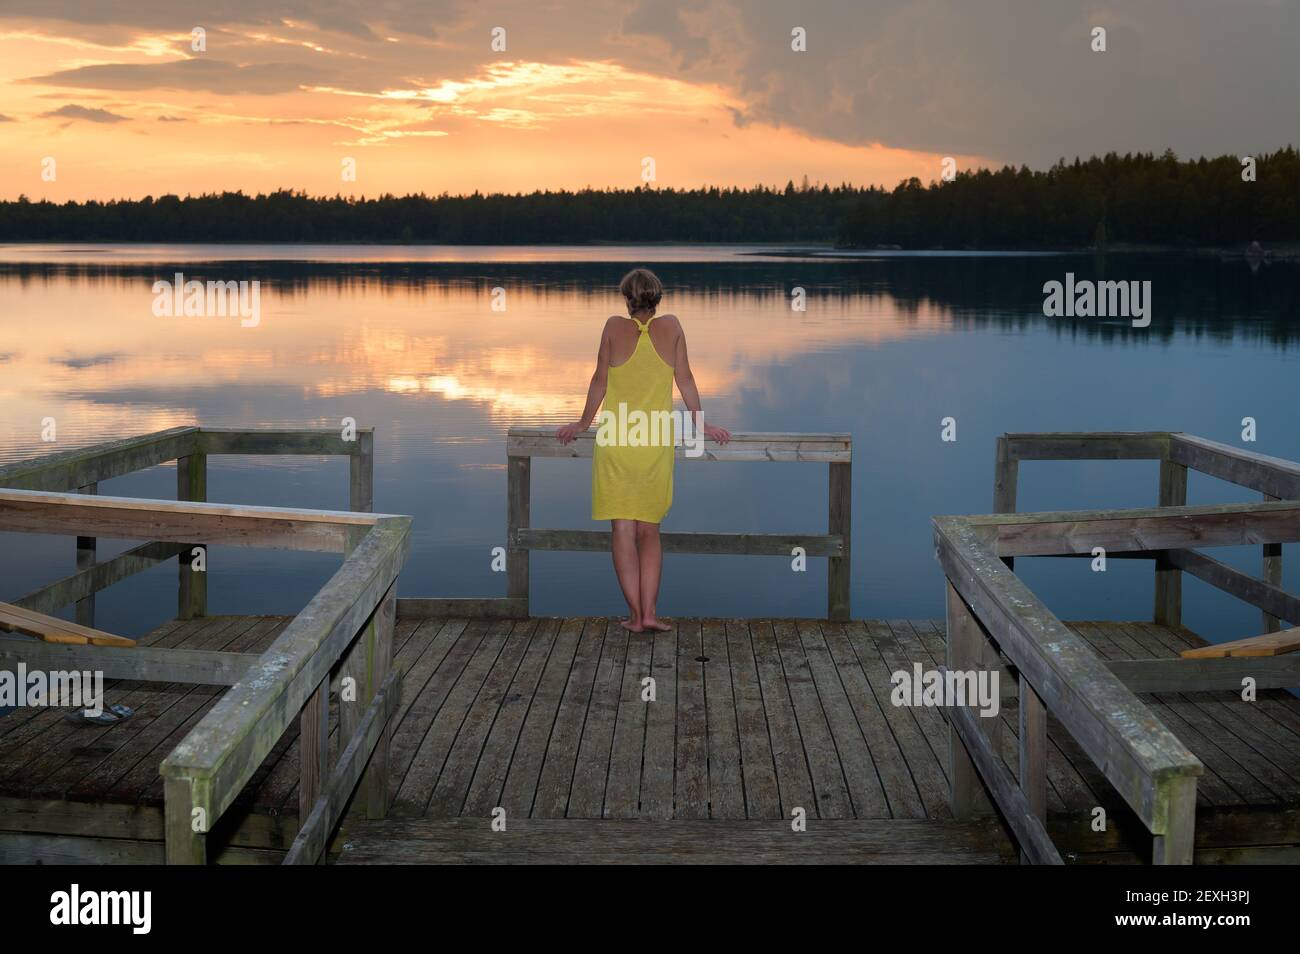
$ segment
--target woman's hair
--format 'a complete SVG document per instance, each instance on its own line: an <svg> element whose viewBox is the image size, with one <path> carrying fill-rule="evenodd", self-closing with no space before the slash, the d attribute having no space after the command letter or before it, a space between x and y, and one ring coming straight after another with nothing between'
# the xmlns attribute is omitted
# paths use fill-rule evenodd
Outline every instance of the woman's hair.
<svg viewBox="0 0 1300 954"><path fill-rule="evenodd" d="M653 272L643 268L637 268L624 275L618 287L627 302L629 312L655 312L664 292L662 282Z"/></svg>

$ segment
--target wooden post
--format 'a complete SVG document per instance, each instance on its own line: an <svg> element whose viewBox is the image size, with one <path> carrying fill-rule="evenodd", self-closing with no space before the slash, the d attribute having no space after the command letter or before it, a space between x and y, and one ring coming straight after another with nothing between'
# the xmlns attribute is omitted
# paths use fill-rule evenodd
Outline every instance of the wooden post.
<svg viewBox="0 0 1300 954"><path fill-rule="evenodd" d="M997 439L996 450L993 508L993 513L1015 513L1017 508L1018 470L1019 461L1011 456L1010 441L1006 434ZM1002 559L1007 568L1014 568L1014 558L1006 557Z"/></svg>
<svg viewBox="0 0 1300 954"><path fill-rule="evenodd" d="M508 456L507 479L507 598L523 599L526 616L528 611L529 591L529 551L515 545L515 532L530 526L530 486L531 458L523 456Z"/></svg>
<svg viewBox="0 0 1300 954"><path fill-rule="evenodd" d="M207 562L206 544L198 542L187 545L178 557L178 619L186 620L207 615ZM207 487L207 453L195 451L190 456L177 458L177 501L206 501ZM204 547L204 570L200 572L193 569L194 547Z"/></svg>
<svg viewBox="0 0 1300 954"><path fill-rule="evenodd" d="M94 565L96 561L97 538L78 536L76 540L76 568L80 571L88 569ZM95 610L95 596L93 592L75 603L75 623L94 628ZM92 482L79 488L79 493L97 495L97 483Z"/></svg>
<svg viewBox="0 0 1300 954"><path fill-rule="evenodd" d="M357 452L350 456L349 509L354 512L373 512L374 482L374 438L373 431L357 431Z"/></svg>
<svg viewBox="0 0 1300 954"><path fill-rule="evenodd" d="M1282 544L1278 543L1262 544L1263 566L1262 578L1264 582L1278 587L1282 585L1283 572L1282 559ZM1279 632L1282 628L1279 618L1267 612L1263 612L1263 633ZM1266 493L1262 495L1265 501L1273 501L1281 499ZM1300 624L1300 619L1291 621Z"/></svg>
<svg viewBox="0 0 1300 954"><path fill-rule="evenodd" d="M829 464L829 491L828 534L841 536L843 541L842 556L828 558L828 581L827 614L829 620L845 621L850 619L851 605L851 528L852 466L850 462Z"/></svg>
<svg viewBox="0 0 1300 954"><path fill-rule="evenodd" d="M396 611L396 588L394 583L377 608L370 625L371 635L366 698L368 707L382 685L393 665L393 646ZM371 819L381 819L387 816L389 804L389 753L391 738L392 720L387 721L361 781L366 793L367 817Z"/></svg>
<svg viewBox="0 0 1300 954"><path fill-rule="evenodd" d="M1175 627L1181 625L1181 613L1182 581L1181 570L1174 567L1162 556L1157 556L1155 569L1154 622L1161 625ZM1159 492L1159 506L1185 506L1187 497L1187 466L1164 459L1160 463Z"/></svg>
<svg viewBox="0 0 1300 954"><path fill-rule="evenodd" d="M1163 794L1168 798L1166 832L1154 835L1152 864L1168 864L1191 865L1194 860L1194 849L1196 798L1196 776L1184 776L1167 783Z"/></svg>
<svg viewBox="0 0 1300 954"><path fill-rule="evenodd" d="M328 747L329 677L327 676L316 689L302 710L300 718L300 773L299 796L299 826L305 822L320 795L324 781L328 776Z"/></svg>
<svg viewBox="0 0 1300 954"><path fill-rule="evenodd" d="M206 864L206 831L195 831L196 823L195 809L203 807L195 804L193 784L190 779L164 776L165 855L165 863L170 864ZM207 819L206 824L210 825L212 819Z"/></svg>
<svg viewBox="0 0 1300 954"><path fill-rule="evenodd" d="M1021 672L1018 676L1019 700L1019 781L1021 790L1025 793L1031 812L1047 827L1047 775L1046 771L1047 731L1046 709L1042 700ZM1021 851L1021 862L1026 863L1026 854Z"/></svg>
<svg viewBox="0 0 1300 954"><path fill-rule="evenodd" d="M947 642L946 664L949 671L964 672L978 669L984 659L985 639L980 625L963 599L950 582L946 582L946 620ZM950 718L949 729L949 776L952 810L955 817L962 818L991 813L993 809L973 762ZM999 752L1000 737L994 732L999 719L980 719L981 726L989 737L995 753Z"/></svg>

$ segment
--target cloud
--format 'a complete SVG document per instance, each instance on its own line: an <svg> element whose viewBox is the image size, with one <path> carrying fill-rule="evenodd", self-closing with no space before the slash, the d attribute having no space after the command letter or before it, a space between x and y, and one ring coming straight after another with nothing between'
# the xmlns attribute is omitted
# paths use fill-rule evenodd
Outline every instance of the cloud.
<svg viewBox="0 0 1300 954"><path fill-rule="evenodd" d="M166 115L162 115L158 117L157 121L170 123L177 122L185 122L187 121L184 117L179 117Z"/></svg>
<svg viewBox="0 0 1300 954"><path fill-rule="evenodd" d="M74 104L69 104L41 115L48 117L58 117L107 124L129 121L128 117L116 114L104 109L86 107Z"/></svg>
<svg viewBox="0 0 1300 954"><path fill-rule="evenodd" d="M1294 96L1294 50L1300 47L1300 2L1293 0L911 0L829 0L796 6L787 0L496 0L489 20L465 0L174 0L165 6L129 0L5 0L5 18L52 24L44 31L133 45L146 41L187 57L190 26L207 27L210 52L187 59L145 63L95 62L130 58L104 49L73 62L94 63L25 80L46 86L115 92L163 89L228 95L286 95L304 88L384 97L387 91L431 90L457 96L463 84L505 58L490 53L488 29L499 22L509 29L508 58L555 66L576 62L605 62L668 82L720 91L738 126L774 125L822 140L1044 166L1061 156L1173 148L1181 155L1249 153L1288 143L1300 126L1300 97ZM488 90L481 92L483 118L509 121L533 103L491 102ZM620 102L605 89L573 91L594 116ZM1091 51L1091 30L1107 29L1107 52ZM807 30L807 52L790 49L794 26ZM326 105L309 120L337 119L337 111ZM179 102L150 109L182 111Z"/></svg>
<svg viewBox="0 0 1300 954"><path fill-rule="evenodd" d="M17 121L12 118L6 115L0 115L0 123L11 122Z"/></svg>
<svg viewBox="0 0 1300 954"><path fill-rule="evenodd" d="M160 89L199 91L230 95L246 94L267 95L295 91L303 84L319 84L330 78L331 70L297 64L275 63L243 65L204 58L154 64L96 64L23 79L24 83L54 86L125 91Z"/></svg>
<svg viewBox="0 0 1300 954"><path fill-rule="evenodd" d="M1171 148L1183 155L1245 153L1288 143L1300 122L1300 99L1294 95L1294 51L1300 44L1300 4L1263 0L1033 0L888 0L829 2L793 8L784 0L707 0L672 18L657 0L637 0L624 24L625 32L662 46L679 69L678 79L721 83L744 102L743 119L793 127L813 135L851 144L873 143L943 154L975 154L1041 165L1063 156ZM807 52L791 50L791 30L798 25L807 29ZM1107 52L1091 50L1093 28L1107 29Z"/></svg>

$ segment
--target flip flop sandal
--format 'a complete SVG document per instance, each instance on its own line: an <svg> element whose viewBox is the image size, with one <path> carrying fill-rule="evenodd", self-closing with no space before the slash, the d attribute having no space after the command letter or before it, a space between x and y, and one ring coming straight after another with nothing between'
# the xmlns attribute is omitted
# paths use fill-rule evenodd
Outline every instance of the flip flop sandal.
<svg viewBox="0 0 1300 954"><path fill-rule="evenodd" d="M67 714L65 718L73 722L103 726L112 725L125 720L134 714L134 709L121 704L112 704L96 715L92 715L89 710L81 709Z"/></svg>

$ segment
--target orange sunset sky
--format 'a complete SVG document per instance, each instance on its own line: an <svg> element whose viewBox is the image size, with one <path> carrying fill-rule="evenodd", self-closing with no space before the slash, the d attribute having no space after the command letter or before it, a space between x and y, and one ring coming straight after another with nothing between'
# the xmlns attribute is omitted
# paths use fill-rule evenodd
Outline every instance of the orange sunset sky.
<svg viewBox="0 0 1300 954"><path fill-rule="evenodd" d="M1298 4L1280 0L1128 2L895 0L789 3L716 0L463 3L455 0L177 0L165 4L115 0L6 0L0 8L0 195L58 200L286 188L333 194L496 191L639 185L644 157L654 157L657 186L784 184L787 179L892 186L905 177L938 178L943 157L970 164L1029 163L1114 149L1240 154L1284 145L1296 127L1297 102L1289 68L1300 34ZM1107 51L1090 48L1095 27L1107 29ZM806 33L806 51L790 48L795 29ZM344 159L355 161L356 182L341 177ZM53 158L54 181L41 176Z"/></svg>

